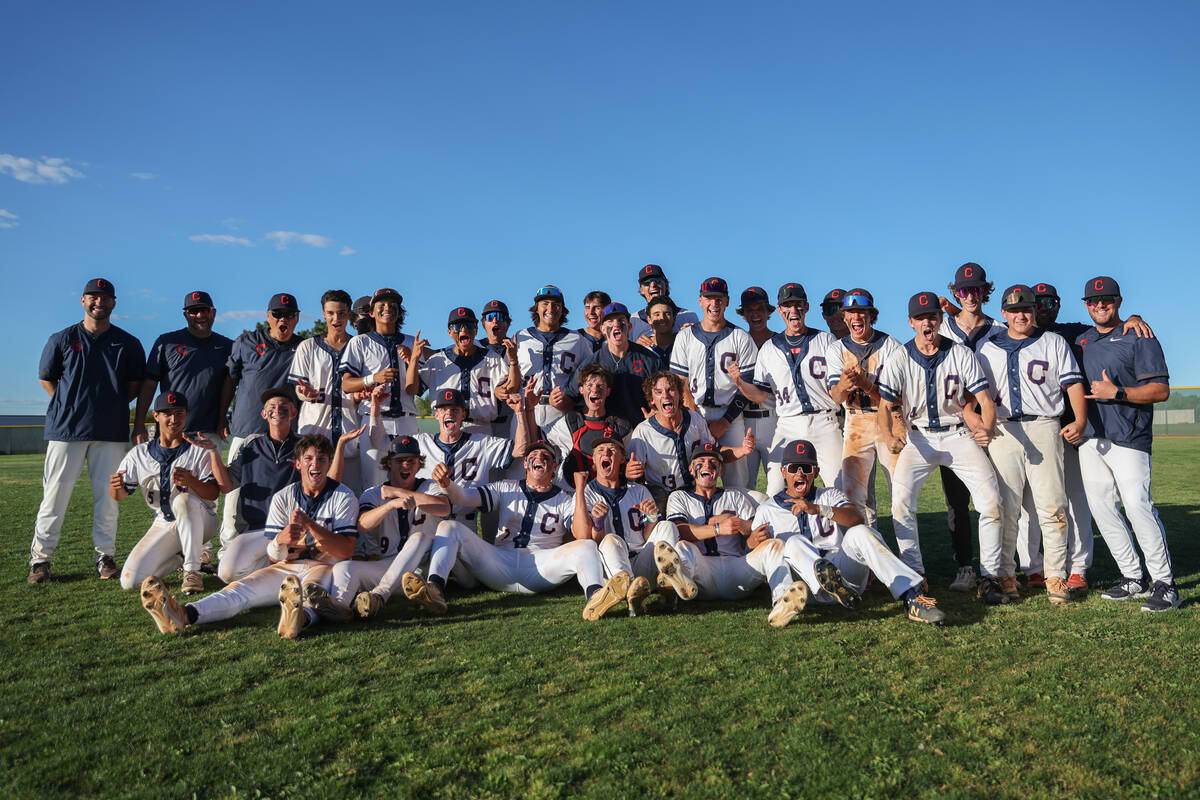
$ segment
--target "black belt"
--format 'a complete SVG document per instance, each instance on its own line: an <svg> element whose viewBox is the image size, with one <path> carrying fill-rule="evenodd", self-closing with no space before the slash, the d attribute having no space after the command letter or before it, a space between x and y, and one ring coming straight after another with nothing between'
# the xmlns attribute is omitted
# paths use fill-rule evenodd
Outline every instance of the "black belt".
<svg viewBox="0 0 1200 800"><path fill-rule="evenodd" d="M937 433L951 431L963 427L963 423L955 423L955 424L943 426L930 426L922 428L914 424L911 428L925 432Z"/></svg>
<svg viewBox="0 0 1200 800"><path fill-rule="evenodd" d="M813 415L817 414L828 413L832 414L835 413L833 409L815 409L810 411L802 411L797 415Z"/></svg>
<svg viewBox="0 0 1200 800"><path fill-rule="evenodd" d="M1011 416L1005 419L1005 421L1014 422L1022 422L1031 421L1039 419L1039 415L1029 414L1021 414L1023 415Z"/></svg>
<svg viewBox="0 0 1200 800"><path fill-rule="evenodd" d="M745 410L742 414L743 418L758 419L769 417L771 412L768 410Z"/></svg>
<svg viewBox="0 0 1200 800"><path fill-rule="evenodd" d="M381 416L388 418L400 418L408 415L408 413L402 409L390 409L386 410L381 410Z"/></svg>
<svg viewBox="0 0 1200 800"><path fill-rule="evenodd" d="M845 409L847 413L852 415L861 414L876 414L878 410L877 408L866 408L862 409ZM894 415L898 416L898 413Z"/></svg>

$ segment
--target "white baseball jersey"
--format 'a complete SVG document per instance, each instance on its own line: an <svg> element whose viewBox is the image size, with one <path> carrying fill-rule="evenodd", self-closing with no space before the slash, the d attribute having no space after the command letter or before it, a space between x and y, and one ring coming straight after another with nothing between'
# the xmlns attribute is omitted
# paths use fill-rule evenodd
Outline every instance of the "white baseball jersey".
<svg viewBox="0 0 1200 800"><path fill-rule="evenodd" d="M712 517L729 513L746 520L753 520L756 510L756 503L746 492L735 489L719 489L711 499L687 490L673 491L668 498L666 513L667 519L672 522L699 526L707 524ZM747 553L745 537L739 534L715 536L697 541L697 546L705 556L743 556Z"/></svg>
<svg viewBox="0 0 1200 800"><path fill-rule="evenodd" d="M116 471L124 471L123 480L126 491L130 493L140 489L146 503L154 511L155 523L175 521L175 516L171 508L171 503L175 497L186 490L175 486L171 480L172 470L177 467L184 469L203 481L213 480L210 457L208 451L185 442L173 449L163 449L155 439L136 446L126 453ZM215 513L216 501L202 500Z"/></svg>
<svg viewBox="0 0 1200 800"><path fill-rule="evenodd" d="M888 334L875 330L870 341L864 344L856 342L849 336L834 341L826 351L828 376L828 386L831 388L839 383L844 369L854 366L860 366L869 376L871 382L877 384L883 365L891 355L902 347L898 340ZM848 394L843 406L848 410L859 411L873 411L876 406L868 393L860 389L855 389Z"/></svg>
<svg viewBox="0 0 1200 800"><path fill-rule="evenodd" d="M732 361L738 361L744 380L753 376L759 349L747 332L729 322L718 332L706 332L697 324L680 332L675 339L671 354L670 370L686 380L698 407L704 408L720 408L728 406L737 393L736 386L725 371Z"/></svg>
<svg viewBox="0 0 1200 800"><path fill-rule="evenodd" d="M808 328L799 338L799 344L790 344L785 333L776 334L761 346L753 380L757 386L774 394L777 416L784 417L824 410L836 410L838 406L830 394L827 383L829 375L826 353L836 341L828 332Z"/></svg>
<svg viewBox="0 0 1200 800"><path fill-rule="evenodd" d="M546 550L560 546L573 537L570 532L575 503L574 493L555 486L545 492L537 492L529 488L525 481L504 480L476 487L482 500L482 511L499 510L499 524L494 546L513 549Z"/></svg>
<svg viewBox="0 0 1200 800"><path fill-rule="evenodd" d="M592 520L599 532L604 534L613 533L624 540L630 552L637 553L645 546L648 526L647 521L638 506L652 497L648 491L641 483L625 482L614 490L602 485L596 480L592 480L585 487L584 497L586 506L589 511L598 502L604 502L610 511L603 521Z"/></svg>
<svg viewBox="0 0 1200 800"><path fill-rule="evenodd" d="M1004 322L985 316L981 325L974 330L971 335L967 336L957 322L955 317L947 314L944 318L939 330L940 335L953 341L966 346L973 351L978 352L983 343L1007 330Z"/></svg>
<svg viewBox="0 0 1200 800"><path fill-rule="evenodd" d="M431 355L419 369L420 380L435 393L444 389L457 389L467 401L468 421L479 423L491 422L497 417L498 408L494 393L495 389L507 381L509 372L507 359L502 350L497 353L485 348L477 347L470 357L460 355L451 347L437 351Z"/></svg>
<svg viewBox="0 0 1200 800"><path fill-rule="evenodd" d="M292 512L297 509L303 511L318 524L338 535L357 537L358 501L352 491L333 479L327 479L325 486L316 497L309 497L304 493L301 482L297 481L276 492L272 499L264 533L266 537L272 539L284 529L290 522ZM306 532L305 546L310 548L317 544L311 534ZM326 555L314 551L306 557L327 561Z"/></svg>
<svg viewBox="0 0 1200 800"><path fill-rule="evenodd" d="M643 335L655 336L653 327L649 324L645 308L634 313L630 320L631 328L629 335L629 340L635 342ZM700 320L696 312L687 309L679 308L676 314L672 332L677 334L686 325L693 325L698 324Z"/></svg>
<svg viewBox="0 0 1200 800"><path fill-rule="evenodd" d="M339 375L348 375L361 379L387 368L398 370L396 376L390 384L390 392L383 402L383 417L416 416L415 400L406 391L406 378L407 362L402 358L400 347L407 347L411 353L415 339L410 335L399 333L386 335L375 332L355 335L344 349L338 368ZM364 401L361 410L361 416L369 415L369 401Z"/></svg>
<svg viewBox="0 0 1200 800"><path fill-rule="evenodd" d="M795 535L802 535L822 551L838 550L844 531L837 524L816 514L806 514L794 515L791 510L790 497L782 491L759 505L752 523L754 529L764 524L770 526L773 537L785 541ZM806 498L816 505L851 506L851 502L841 490L835 488L813 487Z"/></svg>
<svg viewBox="0 0 1200 800"><path fill-rule="evenodd" d="M926 356L917 349L915 339L906 343L887 360L878 378L878 388L882 398L899 406L910 423L922 428L934 429L963 422L962 410L966 402L965 392L977 393L988 387L987 379L975 354L967 347L942 338L934 355Z"/></svg>
<svg viewBox="0 0 1200 800"><path fill-rule="evenodd" d="M397 554L413 533L433 534L441 519L427 514L415 506L408 510L393 509L376 528L368 533L359 533L353 558L360 559L389 558ZM385 483L367 489L359 500L359 514L382 506L389 502L383 498L382 490ZM413 491L436 496L444 496L444 492L437 483L427 480L418 480Z"/></svg>
<svg viewBox="0 0 1200 800"><path fill-rule="evenodd" d="M590 343L576 332L563 327L553 333L542 332L535 327L530 327L518 332L514 340L517 348L519 368L524 379L533 376L537 378L535 389L540 395L548 396L554 387L565 388L577 364L592 351Z"/></svg>
<svg viewBox="0 0 1200 800"><path fill-rule="evenodd" d="M635 428L628 441L628 454L630 458L635 457L645 464L645 483L660 486L669 492L691 484L692 479L687 470L692 449L697 442L715 443L703 417L689 409L683 409L683 419L681 430L677 433L664 426L652 415Z"/></svg>
<svg viewBox="0 0 1200 800"><path fill-rule="evenodd" d="M298 434L321 433L329 437L336 444L341 434L359 427L359 418L357 405L352 396L342 394L341 375L338 370L342 354L349 345L337 352L320 337L305 339L296 349L287 378L289 383L298 384L301 378L321 394L314 402L300 397L300 405L296 428ZM346 455L357 454L357 441L348 444Z"/></svg>
<svg viewBox="0 0 1200 800"><path fill-rule="evenodd" d="M510 465L512 458L512 441L482 434L462 434L455 444L445 444L436 434L419 433L416 437L426 464L418 474L418 478L431 478L434 467L438 464L446 464L451 474L451 480L466 489L489 483ZM464 516L472 518L475 509L453 506L451 518Z"/></svg>
<svg viewBox="0 0 1200 800"><path fill-rule="evenodd" d="M997 405L997 418L1001 420L1029 415L1059 418L1065 410L1064 392L1069 385L1083 382L1083 375L1065 339L1057 334L1034 329L1029 337L1015 340L1007 332L991 337L979 347L978 356Z"/></svg>

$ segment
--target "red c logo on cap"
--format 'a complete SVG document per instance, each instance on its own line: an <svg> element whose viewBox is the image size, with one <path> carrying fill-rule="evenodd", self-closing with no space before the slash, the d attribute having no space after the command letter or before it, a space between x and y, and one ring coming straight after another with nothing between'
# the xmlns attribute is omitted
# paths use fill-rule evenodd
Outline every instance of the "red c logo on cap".
<svg viewBox="0 0 1200 800"><path fill-rule="evenodd" d="M1036 292L1044 293L1048 290L1045 284L1038 284L1036 288Z"/></svg>
<svg viewBox="0 0 1200 800"><path fill-rule="evenodd" d="M453 390L447 390L444 394L444 400L453 400Z"/></svg>
<svg viewBox="0 0 1200 800"><path fill-rule="evenodd" d="M284 305L288 305L292 304L292 299L289 295L283 294L281 297L281 301Z"/></svg>
<svg viewBox="0 0 1200 800"><path fill-rule="evenodd" d="M166 398L168 405L176 405L177 401L177 396L173 393L169 393Z"/></svg>
<svg viewBox="0 0 1200 800"><path fill-rule="evenodd" d="M1094 283L1094 289L1099 291L1103 289L1103 279L1097 278Z"/></svg>
<svg viewBox="0 0 1200 800"><path fill-rule="evenodd" d="M923 294L918 296L918 304L922 306L926 306L929 302L929 298L927 294Z"/></svg>
<svg viewBox="0 0 1200 800"><path fill-rule="evenodd" d="M466 316L467 309L463 308L460 307L457 311L458 317L462 317Z"/></svg>
<svg viewBox="0 0 1200 800"><path fill-rule="evenodd" d="M973 277L973 267L966 267L963 273L964 277L969 278Z"/></svg>
<svg viewBox="0 0 1200 800"><path fill-rule="evenodd" d="M200 301L200 294L197 290L192 293L192 299L196 301Z"/></svg>

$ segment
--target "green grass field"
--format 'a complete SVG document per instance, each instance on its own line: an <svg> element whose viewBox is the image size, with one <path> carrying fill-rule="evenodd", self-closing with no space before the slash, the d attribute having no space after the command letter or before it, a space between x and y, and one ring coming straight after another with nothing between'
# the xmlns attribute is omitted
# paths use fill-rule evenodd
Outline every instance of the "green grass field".
<svg viewBox="0 0 1200 800"><path fill-rule="evenodd" d="M1181 439L1156 444L1155 493L1175 559L1185 607L1171 614L1147 615L1134 604L1106 603L1095 593L1069 608L1051 608L1039 592L1012 606L987 609L946 589L952 570L936 473L924 491L920 526L934 594L951 617L940 630L909 623L887 593L873 589L859 610L810 609L783 631L768 628L766 591L743 603L691 603L677 616L581 622L582 597L575 588L536 598L450 591L451 614L433 620L397 599L379 621L318 629L295 643L277 638L277 609L263 609L174 637L160 636L132 593L95 579L90 551L90 502L85 482L77 490L49 586L26 586L28 547L40 491L40 456L0 458L0 507L7 523L0 541L0 628L0 786L6 796L241 797L838 797L1183 797L1200 795L1200 715L1197 512L1200 441ZM151 516L133 497L122 504L118 562L137 540ZM1105 546L1098 541L1093 587L1118 577Z"/></svg>

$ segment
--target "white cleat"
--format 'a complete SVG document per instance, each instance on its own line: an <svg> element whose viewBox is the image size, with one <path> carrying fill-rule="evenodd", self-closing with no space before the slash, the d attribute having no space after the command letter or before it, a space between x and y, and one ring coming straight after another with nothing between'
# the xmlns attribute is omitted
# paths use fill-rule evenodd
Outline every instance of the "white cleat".
<svg viewBox="0 0 1200 800"><path fill-rule="evenodd" d="M582 614L583 619L589 621L596 621L616 605L626 599L631 582L630 575L623 570L614 575L598 590L593 594L584 607Z"/></svg>
<svg viewBox="0 0 1200 800"><path fill-rule="evenodd" d="M682 600L693 600L697 595L698 589L691 577L686 574L681 558L672 546L662 541L655 542L654 557L661 581L665 581L676 593Z"/></svg>
<svg viewBox="0 0 1200 800"><path fill-rule="evenodd" d="M168 591L162 581L153 575L143 579L140 589L141 604L154 620L161 634L179 633L188 625L187 616L183 609Z"/></svg>
<svg viewBox="0 0 1200 800"><path fill-rule="evenodd" d="M769 624L773 627L781 628L786 626L789 622L805 608L809 597L809 591L807 585L802 581L795 581L788 587L780 598L774 605L768 617Z"/></svg>
<svg viewBox="0 0 1200 800"><path fill-rule="evenodd" d="M280 619L277 629L278 635L283 638L292 639L297 639L305 625L307 618L304 612L300 582L295 575L287 575L281 584L278 595L281 611Z"/></svg>
<svg viewBox="0 0 1200 800"><path fill-rule="evenodd" d="M447 613L448 606L441 591L437 585L424 580L414 572L405 572L402 577L402 589L407 599L418 603L430 613L440 615Z"/></svg>

